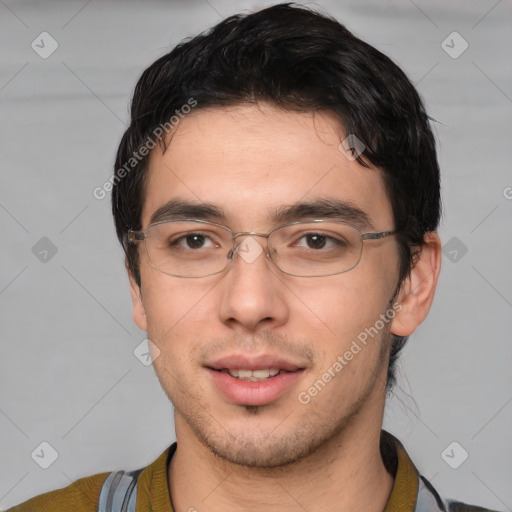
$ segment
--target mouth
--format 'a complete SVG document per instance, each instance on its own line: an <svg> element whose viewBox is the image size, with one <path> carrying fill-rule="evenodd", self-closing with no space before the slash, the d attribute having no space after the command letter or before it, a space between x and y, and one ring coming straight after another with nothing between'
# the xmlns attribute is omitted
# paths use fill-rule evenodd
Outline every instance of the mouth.
<svg viewBox="0 0 512 512"><path fill-rule="evenodd" d="M274 402L285 395L298 381L305 369L304 367L278 357L266 356L257 357L227 356L205 366L210 373L214 386L229 403L240 405L266 405Z"/></svg>
<svg viewBox="0 0 512 512"><path fill-rule="evenodd" d="M259 382L267 380L280 374L286 371L274 368L270 369L259 369L255 370L235 369L226 369L218 370L224 373L228 373L230 376L239 380L253 382Z"/></svg>

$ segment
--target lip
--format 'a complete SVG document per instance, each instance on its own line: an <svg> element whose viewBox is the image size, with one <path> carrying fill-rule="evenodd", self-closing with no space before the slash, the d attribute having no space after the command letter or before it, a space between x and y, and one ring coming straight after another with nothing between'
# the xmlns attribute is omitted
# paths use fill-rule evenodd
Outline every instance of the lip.
<svg viewBox="0 0 512 512"><path fill-rule="evenodd" d="M281 373L275 376L259 382L244 381L231 376L230 374L209 368L208 370L215 385L224 397L230 402L237 405L245 405L258 406L267 405L274 402L287 392L297 381L304 370L299 370Z"/></svg>
<svg viewBox="0 0 512 512"><path fill-rule="evenodd" d="M218 359L213 362L206 365L207 367L215 370L230 369L242 369L254 371L259 369L272 368L293 372L303 368L299 364L295 364L280 357L269 355L262 355L254 357L249 357L242 355L230 355Z"/></svg>
<svg viewBox="0 0 512 512"><path fill-rule="evenodd" d="M231 355L219 359L212 363L205 365L215 386L228 402L238 405L263 406L274 402L284 395L298 380L305 369L299 365L275 356L265 355L250 358L242 355ZM258 382L240 380L221 370L226 369L237 369L254 370L272 368L282 370L280 374Z"/></svg>

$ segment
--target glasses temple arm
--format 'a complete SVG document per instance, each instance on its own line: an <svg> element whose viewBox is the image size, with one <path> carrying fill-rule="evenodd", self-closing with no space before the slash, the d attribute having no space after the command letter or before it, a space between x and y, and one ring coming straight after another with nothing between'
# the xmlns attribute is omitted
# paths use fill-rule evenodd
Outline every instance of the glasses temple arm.
<svg viewBox="0 0 512 512"><path fill-rule="evenodd" d="M135 231L131 229L130 229L127 234L128 241L132 242L145 240L146 235L144 231Z"/></svg>
<svg viewBox="0 0 512 512"><path fill-rule="evenodd" d="M395 231L383 231L385 232L371 233L363 233L362 235L362 239L365 240L371 240L380 239L389 236L397 234L397 232Z"/></svg>

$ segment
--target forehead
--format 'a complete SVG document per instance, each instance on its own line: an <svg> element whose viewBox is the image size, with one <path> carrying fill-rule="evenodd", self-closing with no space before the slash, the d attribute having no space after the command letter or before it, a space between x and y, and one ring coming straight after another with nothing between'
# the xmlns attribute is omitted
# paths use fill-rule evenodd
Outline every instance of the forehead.
<svg viewBox="0 0 512 512"><path fill-rule="evenodd" d="M359 210L367 216L371 225L391 227L392 215L380 170L367 168L348 158L339 148L340 142L348 135L333 114L322 112L311 113L285 111L267 103L217 108L197 109L182 119L170 139L165 153L158 146L151 152L146 182L142 224L146 226L156 211L172 201L211 205L217 208L223 221L238 229L266 229L270 227L278 211L293 205L330 201L333 205L343 203Z"/></svg>

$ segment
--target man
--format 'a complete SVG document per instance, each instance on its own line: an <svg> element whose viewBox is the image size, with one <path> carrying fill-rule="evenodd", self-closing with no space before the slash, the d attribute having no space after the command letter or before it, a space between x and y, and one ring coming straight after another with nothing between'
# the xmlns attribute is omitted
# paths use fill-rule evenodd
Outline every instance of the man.
<svg viewBox="0 0 512 512"><path fill-rule="evenodd" d="M116 158L112 201L117 233L125 251L136 325L147 332L155 370L173 405L177 441L151 465L139 471L94 475L15 507L14 511L248 511L455 511L484 509L447 501L417 471L399 441L381 429L386 393L393 387L395 361L407 338L428 315L440 270L441 246L436 230L440 214L439 173L434 140L421 99L402 71L380 52L356 38L337 22L301 7L282 4L249 15L230 17L208 32L178 46L147 69L137 84L132 104L131 123L122 140Z"/></svg>

